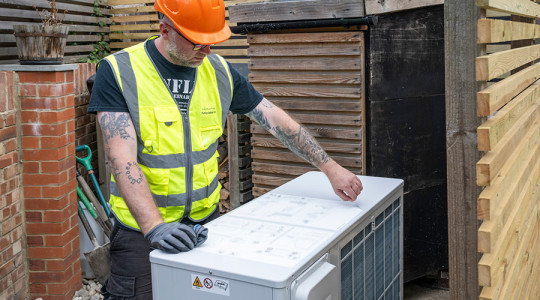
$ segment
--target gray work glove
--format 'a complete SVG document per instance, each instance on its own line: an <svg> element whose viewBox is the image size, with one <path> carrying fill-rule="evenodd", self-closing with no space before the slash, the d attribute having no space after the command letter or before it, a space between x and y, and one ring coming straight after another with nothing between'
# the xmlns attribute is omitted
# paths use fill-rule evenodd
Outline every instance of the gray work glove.
<svg viewBox="0 0 540 300"><path fill-rule="evenodd" d="M193 229L196 235L196 244L195 246L197 247L201 245L207 240L208 234L208 229L203 226L199 224L197 224L193 226Z"/></svg>
<svg viewBox="0 0 540 300"><path fill-rule="evenodd" d="M163 223L158 225L153 228L146 234L144 236L150 244L152 248L162 250L171 253L176 253L188 251L194 248L197 241L194 230L190 227L184 224L176 222L171 223Z"/></svg>

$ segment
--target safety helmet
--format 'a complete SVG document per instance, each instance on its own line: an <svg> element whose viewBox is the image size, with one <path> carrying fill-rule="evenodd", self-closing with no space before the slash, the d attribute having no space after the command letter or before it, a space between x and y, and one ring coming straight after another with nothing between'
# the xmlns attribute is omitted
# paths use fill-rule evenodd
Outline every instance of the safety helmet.
<svg viewBox="0 0 540 300"><path fill-rule="evenodd" d="M154 6L155 10L162 13L170 19L175 27L187 38L193 42L199 44L214 44L222 42L228 39L231 35L230 29L225 20L225 6L223 0L156 0Z"/></svg>

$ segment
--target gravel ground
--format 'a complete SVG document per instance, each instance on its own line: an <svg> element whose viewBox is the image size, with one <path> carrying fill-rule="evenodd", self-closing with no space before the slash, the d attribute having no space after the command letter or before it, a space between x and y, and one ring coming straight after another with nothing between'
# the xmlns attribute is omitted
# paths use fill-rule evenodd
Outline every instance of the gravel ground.
<svg viewBox="0 0 540 300"><path fill-rule="evenodd" d="M104 297L100 294L100 290L102 286L100 283L92 280L89 280L83 279L83 286L80 290L76 292L73 298L73 300L100 300Z"/></svg>

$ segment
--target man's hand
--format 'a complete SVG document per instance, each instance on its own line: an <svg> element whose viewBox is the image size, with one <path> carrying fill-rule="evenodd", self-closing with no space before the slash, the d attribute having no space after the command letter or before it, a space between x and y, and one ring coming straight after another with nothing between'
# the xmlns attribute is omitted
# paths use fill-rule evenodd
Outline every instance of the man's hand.
<svg viewBox="0 0 540 300"><path fill-rule="evenodd" d="M176 222L171 223L162 223L154 227L146 234L144 236L150 244L152 248L163 250L170 253L177 253L192 250L197 242L197 239L195 233L192 228L187 225Z"/></svg>
<svg viewBox="0 0 540 300"><path fill-rule="evenodd" d="M208 229L205 227L199 224L197 224L192 227L196 235L196 244L195 246L197 247L201 245L207 240L208 236Z"/></svg>
<svg viewBox="0 0 540 300"><path fill-rule="evenodd" d="M355 201L356 199L363 189L362 183L358 177L348 170L342 167L338 164L332 161L327 164L331 164L331 167L325 168L324 173L326 174L330 181L335 193L344 201Z"/></svg>

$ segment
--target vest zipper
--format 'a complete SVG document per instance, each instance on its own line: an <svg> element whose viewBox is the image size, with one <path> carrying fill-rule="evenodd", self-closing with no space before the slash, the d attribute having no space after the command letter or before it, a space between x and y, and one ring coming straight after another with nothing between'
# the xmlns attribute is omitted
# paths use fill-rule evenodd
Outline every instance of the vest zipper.
<svg viewBox="0 0 540 300"><path fill-rule="evenodd" d="M195 87L197 81L198 69L196 69L192 92L191 93L188 101L185 115L180 111L182 116L184 132L184 147L186 155L187 160L186 171L186 203L184 213L180 221L185 218L190 219L189 215L191 210L192 202L193 178L192 153L191 133L191 129L190 125L189 118L190 105Z"/></svg>

